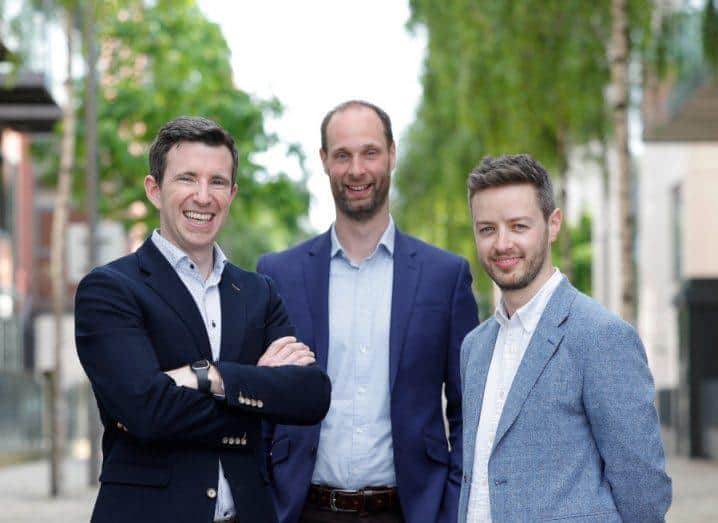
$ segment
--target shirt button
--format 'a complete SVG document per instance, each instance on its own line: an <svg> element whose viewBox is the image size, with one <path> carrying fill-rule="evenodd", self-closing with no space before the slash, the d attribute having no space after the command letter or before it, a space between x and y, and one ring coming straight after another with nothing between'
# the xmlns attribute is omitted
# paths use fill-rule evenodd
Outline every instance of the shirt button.
<svg viewBox="0 0 718 523"><path fill-rule="evenodd" d="M217 495L217 493L215 489L213 488L208 488L206 492L207 497L211 499L215 499Z"/></svg>
<svg viewBox="0 0 718 523"><path fill-rule="evenodd" d="M190 264L190 268L193 270L195 269L195 265L194 264Z"/></svg>
<svg viewBox="0 0 718 523"><path fill-rule="evenodd" d="M360 434L364 432L364 429L361 427L357 427L356 429L356 433L359 434Z"/></svg>
<svg viewBox="0 0 718 523"><path fill-rule="evenodd" d="M214 329L216 326L216 325L215 321L211 321L211 325Z"/></svg>
<svg viewBox="0 0 718 523"><path fill-rule="evenodd" d="M360 349L359 349L362 354L366 354L368 351L368 347L364 345L360 346Z"/></svg>
<svg viewBox="0 0 718 523"><path fill-rule="evenodd" d="M364 394L366 392L366 388L363 386L359 386L358 389L358 393L360 394Z"/></svg>

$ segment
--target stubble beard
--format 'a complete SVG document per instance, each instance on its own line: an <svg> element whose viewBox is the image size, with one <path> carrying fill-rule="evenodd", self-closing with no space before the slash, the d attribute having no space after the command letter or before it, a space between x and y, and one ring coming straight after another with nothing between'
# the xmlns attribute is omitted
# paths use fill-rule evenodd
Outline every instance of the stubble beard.
<svg viewBox="0 0 718 523"><path fill-rule="evenodd" d="M503 279L503 275L498 271L494 271L490 263L486 262L482 259L481 263L487 273L490 277L502 291L511 291L523 289L529 286L536 278L540 273L549 251L548 238L548 232L545 233L542 243L542 249L533 256L529 258L524 258L527 265L523 273L519 275L518 279L514 280Z"/></svg>

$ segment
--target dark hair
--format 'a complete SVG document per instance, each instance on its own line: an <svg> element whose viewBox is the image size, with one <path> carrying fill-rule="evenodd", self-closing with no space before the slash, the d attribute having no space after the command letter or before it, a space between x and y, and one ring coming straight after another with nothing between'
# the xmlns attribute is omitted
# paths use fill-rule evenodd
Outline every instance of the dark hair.
<svg viewBox="0 0 718 523"><path fill-rule="evenodd" d="M476 193L489 188L520 184L532 184L536 189L538 200L543 216L547 220L556 207L554 197L552 184L548 174L542 165L527 154L518 154L496 157L484 157L479 165L474 168L469 174L467 182L469 201L471 207L471 199Z"/></svg>
<svg viewBox="0 0 718 523"><path fill-rule="evenodd" d="M158 133L150 148L149 155L149 163L150 173L160 186L165 171L167 154L172 147L182 142L199 142L213 146L226 146L231 153L233 161L232 175L231 180L233 186L236 182L238 163L238 154L234 140L230 134L218 124L213 121L203 117L193 116L180 116L165 124Z"/></svg>
<svg viewBox="0 0 718 523"><path fill-rule="evenodd" d="M379 118L382 124L386 141L388 146L393 145L393 136L391 122L389 115L383 110L377 106L369 102L361 100L351 100L342 103L335 107L325 115L321 123L320 131L321 133L321 146L322 150L327 151L327 128L333 116L337 113L353 107L364 107L373 110Z"/></svg>

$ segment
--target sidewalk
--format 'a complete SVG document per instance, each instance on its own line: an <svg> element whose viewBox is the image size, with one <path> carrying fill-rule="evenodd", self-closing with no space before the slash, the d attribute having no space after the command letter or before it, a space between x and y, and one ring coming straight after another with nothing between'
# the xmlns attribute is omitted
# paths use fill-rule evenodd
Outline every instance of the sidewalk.
<svg viewBox="0 0 718 523"><path fill-rule="evenodd" d="M0 468L0 523L34 523L38 521L61 521L65 523L87 523L89 519L97 490L86 487L87 463L79 461L67 461L64 468L65 480L64 494L56 500L48 499L49 470L46 462L40 461ZM673 479L674 502L666 520L670 523L693 523L703 521L718 521L718 462L691 460L669 456L669 473Z"/></svg>

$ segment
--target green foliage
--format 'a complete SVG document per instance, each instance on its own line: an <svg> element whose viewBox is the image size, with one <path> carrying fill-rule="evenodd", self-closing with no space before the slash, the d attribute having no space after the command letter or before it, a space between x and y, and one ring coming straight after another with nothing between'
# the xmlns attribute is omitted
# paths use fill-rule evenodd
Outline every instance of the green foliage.
<svg viewBox="0 0 718 523"><path fill-rule="evenodd" d="M100 185L100 215L124 222L128 227L142 221L150 230L158 225L158 216L148 202L148 216L139 218L128 213L128 206L137 201L146 202L142 180L148 172L147 154L152 139L163 124L179 115L201 115L217 121L230 132L235 139L240 157L237 181L239 188L220 241L232 260L251 269L261 253L285 247L304 234L300 220L307 212L310 198L303 179L295 183L282 173L268 173L251 159L254 153L264 151L277 140L264 131L264 116L281 114L281 106L277 100L261 101L234 87L230 63L230 51L218 25L209 22L198 9L194 0L159 0L152 2L137 0L109 0L97 4L97 22L95 26L98 51L98 126ZM85 161L84 78L78 81L78 130L75 180L83 180ZM75 183L75 201L79 206L84 202L84 183ZM289 145L288 154L296 156L303 170L303 157L296 145ZM50 169L51 181L57 169Z"/></svg>
<svg viewBox="0 0 718 523"><path fill-rule="evenodd" d="M573 263L573 271L572 284L578 289L588 295L592 295L592 248L591 237L592 219L589 213L583 213L577 225L571 225L566 222L562 223L562 227L568 227L569 231L571 250L571 256ZM554 266L560 266L560 256L557 250L553 249L552 253Z"/></svg>
<svg viewBox="0 0 718 523"><path fill-rule="evenodd" d="M569 147L602 139L610 133L610 117L605 104L604 90L609 82L609 60L606 44L610 35L610 2L566 2L562 0L450 0L443 2L411 0L411 28L424 27L429 38L422 82L424 91L416 122L409 130L396 178L399 203L397 219L404 228L430 241L468 257L473 263L480 296L488 301L490 281L476 263L465 186L466 175L485 156L527 152L539 160L556 176L561 177L567 171ZM641 45L647 33L650 7L649 0L634 0L630 6L633 46Z"/></svg>
<svg viewBox="0 0 718 523"><path fill-rule="evenodd" d="M703 14L702 27L702 37L703 51L707 62L714 70L718 70L718 7L714 0L707 0Z"/></svg>

